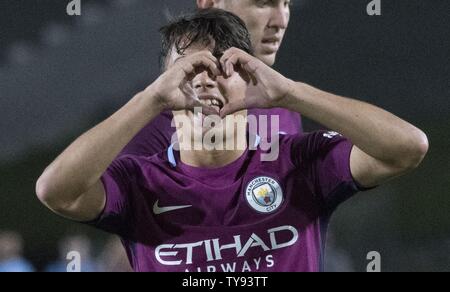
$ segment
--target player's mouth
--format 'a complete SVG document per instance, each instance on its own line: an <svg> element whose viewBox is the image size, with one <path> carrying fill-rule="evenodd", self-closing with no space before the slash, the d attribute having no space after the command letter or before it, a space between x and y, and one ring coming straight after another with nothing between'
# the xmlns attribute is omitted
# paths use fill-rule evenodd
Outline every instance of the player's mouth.
<svg viewBox="0 0 450 292"><path fill-rule="evenodd" d="M201 103L210 107L216 110L218 114L220 111L224 106L224 101L219 98L218 96L214 95L203 95L199 97Z"/></svg>
<svg viewBox="0 0 450 292"><path fill-rule="evenodd" d="M281 44L281 39L277 37L266 37L268 38L263 38L261 44L262 42L262 47L265 52L268 53L275 53L279 50L280 42Z"/></svg>

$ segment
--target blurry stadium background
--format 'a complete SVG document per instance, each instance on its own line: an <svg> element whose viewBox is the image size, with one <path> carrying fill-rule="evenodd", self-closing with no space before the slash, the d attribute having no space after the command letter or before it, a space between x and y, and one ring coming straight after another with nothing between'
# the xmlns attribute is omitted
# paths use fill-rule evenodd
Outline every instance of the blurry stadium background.
<svg viewBox="0 0 450 292"><path fill-rule="evenodd" d="M52 271L65 270L65 257L68 249L82 252L83 270L122 271L129 270L118 241L96 230L67 221L52 214L37 201L34 191L34 183L45 167L76 137L109 115L158 76L159 28L169 16L194 7L194 0L82 0L82 16L70 17L65 13L68 0L1 0L0 8L0 271L16 268L22 270ZM431 146L429 155L419 170L373 191L355 197L341 207L333 218L327 250L327 271L365 271L367 252L377 251L382 255L382 271L450 271L450 174L450 87L450 0L425 1L382 1L382 17L369 17L366 13L367 0L293 0L292 21L276 66L285 75L335 93L356 98L376 104L418 125L429 135ZM312 131L320 126L305 120L305 130Z"/></svg>

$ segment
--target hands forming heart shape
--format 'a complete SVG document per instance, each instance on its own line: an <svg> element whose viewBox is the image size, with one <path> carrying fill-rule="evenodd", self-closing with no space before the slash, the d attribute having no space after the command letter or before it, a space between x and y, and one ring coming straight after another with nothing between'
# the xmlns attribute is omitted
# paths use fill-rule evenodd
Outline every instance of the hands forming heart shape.
<svg viewBox="0 0 450 292"><path fill-rule="evenodd" d="M258 59L239 49L232 48L224 52L220 60L213 56L211 52L207 50L202 51L180 58L163 74L150 86L156 91L157 102L161 104L164 109L175 110L181 110L185 109L192 110L197 107L200 107L205 115L219 115L223 118L226 116L245 109L256 108L268 108L279 107L284 99L289 93L291 89L292 81L288 79ZM215 80L219 78L229 78L238 72L247 83L247 90L238 96L231 96L228 101L221 108L219 113L216 108L203 103L199 100L198 95L192 85L192 81L197 75L206 71L211 79Z"/></svg>

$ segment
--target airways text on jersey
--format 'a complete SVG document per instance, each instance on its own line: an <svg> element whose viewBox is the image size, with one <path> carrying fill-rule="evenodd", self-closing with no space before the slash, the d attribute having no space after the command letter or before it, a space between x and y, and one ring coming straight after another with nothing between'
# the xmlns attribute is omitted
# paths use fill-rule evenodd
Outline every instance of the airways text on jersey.
<svg viewBox="0 0 450 292"><path fill-rule="evenodd" d="M166 266L184 267L186 272L252 272L257 271L263 268L266 270L276 265L275 259L271 252L291 247L295 245L299 240L299 232L294 226L281 226L276 228L268 229L266 234L260 234L252 233L248 238L240 235L234 235L231 242L226 242L222 238L207 239L203 241L179 244L162 244L155 248L155 257L159 264Z"/></svg>

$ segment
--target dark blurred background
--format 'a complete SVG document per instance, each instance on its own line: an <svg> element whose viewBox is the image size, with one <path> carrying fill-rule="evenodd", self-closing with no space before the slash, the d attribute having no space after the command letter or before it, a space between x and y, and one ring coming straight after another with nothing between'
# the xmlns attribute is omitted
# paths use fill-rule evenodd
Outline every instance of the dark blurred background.
<svg viewBox="0 0 450 292"><path fill-rule="evenodd" d="M35 199L34 184L45 167L74 139L112 113L158 76L159 28L169 16L194 7L194 0L90 0L82 0L82 16L69 17L66 13L66 5L71 1L51 0L1 0L0 8L0 267L13 256L18 259L14 264L25 270L59 270L64 262L65 250L77 247L92 264L91 270L128 270L117 240L95 230L69 222L50 213ZM327 270L332 271L365 271L367 252L377 251L381 254L383 271L450 271L450 160L448 152L450 148L450 0L382 0L382 16L368 17L366 7L370 0L293 0L292 21L276 67L287 76L337 94L357 98L380 106L419 126L429 135L431 150L423 165L415 172L370 192L359 195L343 205L333 217L327 256ZM312 131L320 126L305 120L305 130Z"/></svg>

